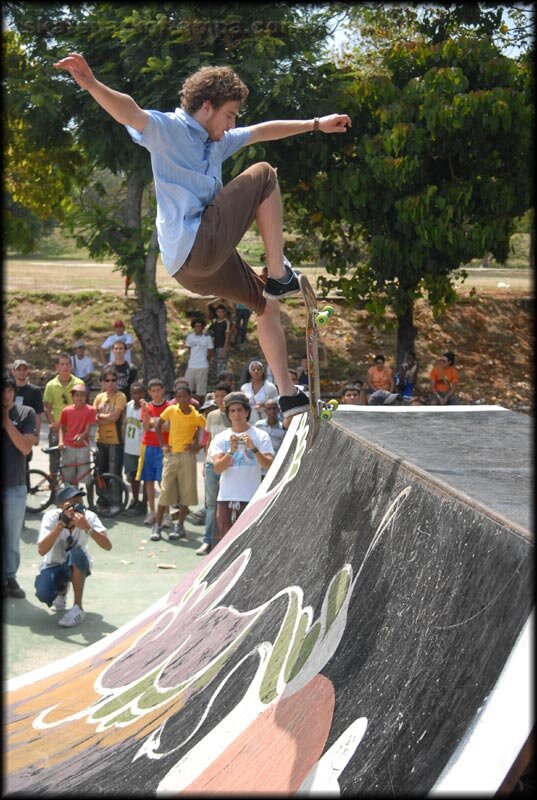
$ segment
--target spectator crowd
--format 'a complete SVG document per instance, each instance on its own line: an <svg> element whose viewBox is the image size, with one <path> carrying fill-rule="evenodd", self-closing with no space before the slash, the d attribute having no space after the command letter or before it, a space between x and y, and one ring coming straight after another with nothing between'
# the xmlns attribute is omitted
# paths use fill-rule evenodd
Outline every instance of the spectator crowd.
<svg viewBox="0 0 537 800"><path fill-rule="evenodd" d="M88 545L93 539L101 549L111 550L112 543L100 516L84 507L90 450L95 448L98 470L117 475L128 483L132 497L125 513L151 528L150 540L161 541L166 528L168 542L186 538L185 519L204 527L203 541L196 554L205 556L226 534L258 488L284 438L286 429L278 404L278 391L269 368L257 357L245 363L243 374L238 379L228 368L229 347L243 349L247 337L249 310L238 306L234 320L225 304L209 304L210 322L195 316L185 340L188 356L185 372L168 388L157 375L142 383L133 359L134 342L121 320L114 321L114 331L102 344L98 368L81 338L73 343L73 353L61 352L55 360L55 375L42 390L29 380L30 364L20 356L4 374L2 445L4 472L3 596L26 597L16 578L20 562L20 536L24 524L28 470L33 448L38 444L43 419L48 425L50 472L58 488L55 507L43 513L37 548L43 560L34 584L37 598L63 614L58 624L69 628L84 621L83 590L92 565ZM401 405L417 403L418 359L411 351L395 373L382 353L376 355L364 378L358 375L339 391L339 401L345 405ZM430 390L427 402L433 405L457 404L458 373L453 352L444 352L429 373ZM308 391L309 381L307 358L288 370L294 383ZM204 511L190 511L199 502L197 460L203 460ZM72 584L74 605L66 611L66 595Z"/></svg>

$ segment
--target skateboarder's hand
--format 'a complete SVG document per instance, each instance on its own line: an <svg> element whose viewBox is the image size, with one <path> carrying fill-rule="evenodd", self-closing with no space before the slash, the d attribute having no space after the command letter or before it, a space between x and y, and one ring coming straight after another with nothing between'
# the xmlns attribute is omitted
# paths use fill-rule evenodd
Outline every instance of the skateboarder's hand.
<svg viewBox="0 0 537 800"><path fill-rule="evenodd" d="M53 64L54 68L67 70L82 89L89 89L95 82L95 78L85 59L81 54L75 53L70 53L67 57Z"/></svg>
<svg viewBox="0 0 537 800"><path fill-rule="evenodd" d="M319 129L324 133L343 133L352 126L351 118L346 114L333 114L319 118Z"/></svg>

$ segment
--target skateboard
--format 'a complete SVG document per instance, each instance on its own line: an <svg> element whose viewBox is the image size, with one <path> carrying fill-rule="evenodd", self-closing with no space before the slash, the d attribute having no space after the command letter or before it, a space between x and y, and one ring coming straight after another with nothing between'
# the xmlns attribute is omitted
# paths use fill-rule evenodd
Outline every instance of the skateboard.
<svg viewBox="0 0 537 800"><path fill-rule="evenodd" d="M331 306L326 306L319 310L317 304L317 296L305 274L299 274L299 283L307 313L306 334L306 351L309 380L309 399L311 424L310 447L314 442L319 430L321 420L325 421L330 419L334 410L338 408L338 401L332 400L326 402L321 399L318 346L319 328L326 325L334 310Z"/></svg>

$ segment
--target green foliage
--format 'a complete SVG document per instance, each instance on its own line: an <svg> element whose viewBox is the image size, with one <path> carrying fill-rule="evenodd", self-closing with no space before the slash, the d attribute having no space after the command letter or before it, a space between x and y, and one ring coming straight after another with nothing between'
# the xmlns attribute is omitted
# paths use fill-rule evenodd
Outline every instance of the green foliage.
<svg viewBox="0 0 537 800"><path fill-rule="evenodd" d="M289 200L297 232L311 240L316 238L325 268L333 277L319 281L323 291L338 287L351 303L365 302L368 309L382 315L389 304L400 320L424 293L435 308L441 309L455 299L450 272L475 257L490 251L499 262L507 257L515 220L531 205L531 133L533 121L531 75L523 63L504 57L488 39L463 34L437 43L397 42L384 52L382 73L367 78L345 66L329 85L332 106L348 112L354 122L350 134L307 143L291 139L278 146L283 187L296 190ZM321 89L320 112L325 110Z"/></svg>
<svg viewBox="0 0 537 800"><path fill-rule="evenodd" d="M168 3L131 5L119 3L56 5L10 3L10 23L25 44L24 52L33 70L14 68L13 75L24 87L19 103L22 108L30 95L33 118L55 132L66 131L85 155L85 166L92 180L82 182L70 214L70 228L77 231L77 240L95 258L113 257L119 270L133 279L145 296L157 296L153 272L148 267L155 214L154 202L149 199L152 178L148 151L132 143L126 130L100 109L88 93L80 90L68 75L54 70L52 64L71 50L82 52L96 75L112 88L128 93L144 108L171 110L179 104L178 91L184 79L202 65L226 63L235 68L251 90L241 122L258 121L277 109L293 107L294 75L305 75L318 54L326 33L330 12L324 7L306 6L302 8L280 4L229 3L185 4ZM247 147L226 165L226 177L239 171L258 153ZM100 179L104 168L124 182L122 192L108 182ZM136 200L128 196L127 186L135 185Z"/></svg>

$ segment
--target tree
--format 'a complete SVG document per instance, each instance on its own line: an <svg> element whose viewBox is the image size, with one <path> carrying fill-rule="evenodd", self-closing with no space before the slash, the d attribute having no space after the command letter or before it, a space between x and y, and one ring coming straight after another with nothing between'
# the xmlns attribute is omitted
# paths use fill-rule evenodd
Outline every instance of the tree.
<svg viewBox="0 0 537 800"><path fill-rule="evenodd" d="M297 187L289 198L302 235L316 235L327 271L335 277L320 282L324 289L339 287L350 302L366 301L367 307L381 316L388 305L394 310L398 325L397 364L414 345L413 306L417 297L426 296L437 311L455 299L451 271L490 250L499 261L505 260L516 219L531 206L532 117L531 74L525 63L504 57L488 37L462 35L437 43L398 42L385 51L380 74L366 76L344 67L333 74L326 92L353 120L352 136L345 142L320 140L305 149L291 139L279 146L280 160L288 165L280 177ZM329 99L321 97L319 114Z"/></svg>
<svg viewBox="0 0 537 800"><path fill-rule="evenodd" d="M295 78L309 70L327 33L330 12L322 7L297 7L284 4L145 3L137 6L109 3L70 5L31 5L16 2L7 4L10 25L19 33L37 70L62 96L53 108L54 118L41 112L42 77L31 83L27 101L34 118L44 122L50 135L70 130L84 152L89 172L107 169L123 178L123 195L120 205L107 199L103 186L97 187L98 201L90 202L86 191L83 204L72 218L92 256L112 255L118 268L133 280L138 305L131 321L143 348L145 378L159 375L170 389L173 383L173 360L166 339L166 311L162 294L156 287L155 274L158 253L153 209L147 196L152 182L149 156L143 148L133 145L126 131L97 107L91 97L74 86L70 78L54 71L51 65L69 50L82 51L96 75L108 85L132 95L142 107L169 111L178 105L178 90L184 78L204 64L225 63L236 68L251 90L243 121L259 120L281 102L288 110ZM227 172L238 172L257 151L252 148L243 148Z"/></svg>
<svg viewBox="0 0 537 800"><path fill-rule="evenodd" d="M5 173L3 214L4 230L3 251L11 248L27 253L33 250L39 238L55 224L65 218L71 206L71 193L75 178L74 166L78 171L80 181L84 179L81 156L69 131L58 131L56 136L48 137L41 126L36 125L28 108L28 84L36 84L36 64L27 56L20 39L14 31L6 31L3 37L3 62L10 93L4 118L5 148ZM41 85L40 92L29 99L43 109L44 113L55 106L59 98L54 88Z"/></svg>

